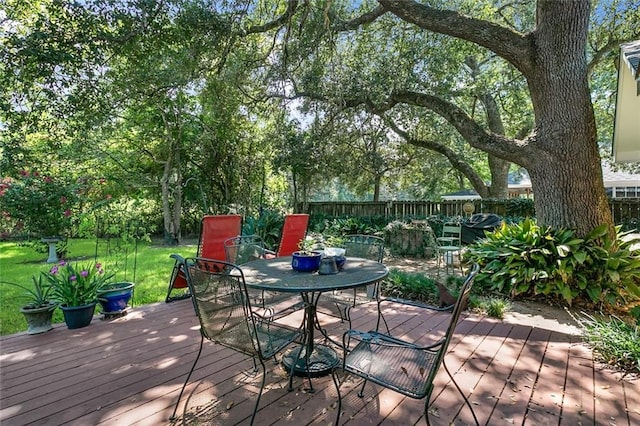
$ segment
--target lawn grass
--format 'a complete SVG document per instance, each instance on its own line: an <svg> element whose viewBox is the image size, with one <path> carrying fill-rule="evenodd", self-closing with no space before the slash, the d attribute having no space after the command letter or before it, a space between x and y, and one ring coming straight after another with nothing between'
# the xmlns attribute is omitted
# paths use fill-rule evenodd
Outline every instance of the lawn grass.
<svg viewBox="0 0 640 426"><path fill-rule="evenodd" d="M169 278L173 265L173 260L168 257L172 253L178 253L184 256L194 256L197 248L194 244L175 247L168 247L153 243L139 242L137 247L133 244L125 244L115 239L105 240L85 239L69 239L67 248L66 260L84 265L96 261L103 264L107 272L116 272L115 281L132 281L136 284L132 304L138 305L165 301ZM53 265L46 263L47 254L37 252L31 247L12 242L0 242L0 281L8 281L25 285L31 285L31 276L49 271ZM25 303L22 289L8 285L0 284L0 335L10 334L26 330L26 322L19 310ZM62 312L58 309L54 312L53 323L63 323Z"/></svg>

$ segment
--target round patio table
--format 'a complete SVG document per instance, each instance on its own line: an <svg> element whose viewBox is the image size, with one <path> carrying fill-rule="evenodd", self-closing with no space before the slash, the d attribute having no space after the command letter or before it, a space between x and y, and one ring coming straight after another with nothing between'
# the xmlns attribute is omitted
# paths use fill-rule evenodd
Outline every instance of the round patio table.
<svg viewBox="0 0 640 426"><path fill-rule="evenodd" d="M329 373L334 366L339 362L339 358L335 350L329 346L314 343L314 330L317 323L316 312L317 302L322 292L360 287L374 283L385 278L389 274L386 266L376 261L365 259L348 257L343 269L336 274L322 275L315 272L299 272L292 269L290 256L271 259L263 259L250 262L241 266L247 286L256 289L292 293L299 293L306 304L305 311L307 331L307 340L305 344L286 353L283 358L283 364L288 368L295 364L293 371L299 375L317 376ZM309 352L309 359L307 364L306 357Z"/></svg>

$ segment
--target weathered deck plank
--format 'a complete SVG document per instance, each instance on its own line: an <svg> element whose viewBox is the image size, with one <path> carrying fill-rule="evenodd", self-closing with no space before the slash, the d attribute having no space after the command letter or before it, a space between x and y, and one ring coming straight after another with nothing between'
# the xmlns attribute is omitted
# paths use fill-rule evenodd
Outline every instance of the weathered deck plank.
<svg viewBox="0 0 640 426"><path fill-rule="evenodd" d="M31 424L114 425L167 425L181 386L197 353L199 341L196 318L189 300L136 307L126 316L110 322L95 319L90 326L79 330L68 330L62 324L44 335L30 336L23 333L0 338L0 423L4 426ZM578 342L577 336L521 324L509 324L468 313L459 325L445 362L471 402L481 424L640 424L640 387L637 381L620 380L620 375L598 366L589 350ZM261 375L253 373L251 359L206 341L202 356L179 406L178 415L197 413L197 418L181 417L192 424L246 425L253 409ZM295 377L293 392L287 392L287 376L278 365L269 361L266 388L261 400L256 424L261 426L280 424L329 424L335 421L336 391L330 376L312 379L315 392L309 392L305 378ZM360 383L349 378L342 387L344 415L341 422L349 425L372 424L397 425L424 423L423 402L411 400L368 383L363 398L357 396ZM446 322L442 315L392 304L386 306L385 315L394 335L419 340L429 334L445 332ZM437 375L430 418L432 424L472 424L472 417L444 370ZM375 303L352 309L353 327L361 329L374 329L376 320ZM321 316L322 322L333 338L339 339L347 326L336 318ZM288 321L297 322L301 318L293 316Z"/></svg>

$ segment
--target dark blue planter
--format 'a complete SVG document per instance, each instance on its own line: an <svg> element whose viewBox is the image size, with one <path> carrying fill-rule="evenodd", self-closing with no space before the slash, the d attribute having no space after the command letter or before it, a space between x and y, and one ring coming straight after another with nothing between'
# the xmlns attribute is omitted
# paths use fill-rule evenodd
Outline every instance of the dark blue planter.
<svg viewBox="0 0 640 426"><path fill-rule="evenodd" d="M292 255L292 268L297 271L302 272L313 272L318 270L320 265L322 253L318 252L313 252L313 254L302 254L299 252L294 252Z"/></svg>
<svg viewBox="0 0 640 426"><path fill-rule="evenodd" d="M110 284L105 288L98 291L98 300L101 305L103 313L113 313L120 312L126 309L132 296L134 283L128 282L122 282Z"/></svg>
<svg viewBox="0 0 640 426"><path fill-rule="evenodd" d="M88 326L91 322L95 310L96 302L90 304L79 306L75 306L69 307L64 305L60 305L61 310L62 309L66 325L70 329L75 329L84 327Z"/></svg>

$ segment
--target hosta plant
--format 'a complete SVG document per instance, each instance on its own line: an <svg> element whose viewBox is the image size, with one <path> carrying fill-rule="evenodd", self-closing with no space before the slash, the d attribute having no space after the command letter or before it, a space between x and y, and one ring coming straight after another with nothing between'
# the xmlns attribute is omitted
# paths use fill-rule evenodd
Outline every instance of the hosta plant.
<svg viewBox="0 0 640 426"><path fill-rule="evenodd" d="M561 297L570 305L575 298L585 299L597 304L606 303L610 304L623 303L629 298L640 297L640 252L632 247L639 242L636 238L631 238L629 233L620 233L617 227L617 238L610 238L606 225L599 226L584 238L577 238L571 230L541 229L533 219L527 219L520 223L504 225L472 246L466 254L467 259L479 263L483 269L476 279L476 285L514 297L521 296L544 295Z"/></svg>

